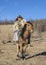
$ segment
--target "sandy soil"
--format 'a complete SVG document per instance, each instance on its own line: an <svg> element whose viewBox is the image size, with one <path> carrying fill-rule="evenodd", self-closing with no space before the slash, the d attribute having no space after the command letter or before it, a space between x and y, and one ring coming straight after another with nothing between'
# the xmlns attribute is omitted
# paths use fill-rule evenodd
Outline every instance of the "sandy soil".
<svg viewBox="0 0 46 65"><path fill-rule="evenodd" d="M16 54L17 50L16 45L15 46L13 42L9 42L11 43L7 42L9 40L9 36L11 41L13 37L12 26L13 25L7 26L7 27L6 29L6 25L2 26L4 27L0 26L0 65L46 65L46 32L41 33L40 37L36 36L36 33L34 33L32 34L31 43L32 46L30 48L30 45L27 49L27 51L29 55L30 56L26 57L28 59L24 60L21 59L17 60L16 61L17 56L16 58L17 52ZM2 42L4 39L7 43L5 44L2 43ZM38 33L37 32L37 34L38 34ZM10 36L10 34L11 34L11 35ZM33 38L33 36L34 36L34 37Z"/></svg>

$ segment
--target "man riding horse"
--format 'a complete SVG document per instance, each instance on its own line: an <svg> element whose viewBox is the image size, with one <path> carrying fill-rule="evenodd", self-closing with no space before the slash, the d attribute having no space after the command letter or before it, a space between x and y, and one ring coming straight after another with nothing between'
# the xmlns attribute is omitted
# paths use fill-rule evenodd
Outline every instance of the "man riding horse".
<svg viewBox="0 0 46 65"><path fill-rule="evenodd" d="M26 22L21 16L18 16L15 23L13 27L14 29L14 41L16 42L17 46L17 56L19 56L20 51L22 53L23 48L26 53L26 49L29 43L30 43L30 39L31 33L33 29L33 25L30 21Z"/></svg>

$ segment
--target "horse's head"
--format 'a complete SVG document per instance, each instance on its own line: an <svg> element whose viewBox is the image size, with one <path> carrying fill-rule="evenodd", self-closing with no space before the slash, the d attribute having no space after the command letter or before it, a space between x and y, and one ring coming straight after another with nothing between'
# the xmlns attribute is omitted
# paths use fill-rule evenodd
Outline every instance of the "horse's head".
<svg viewBox="0 0 46 65"><path fill-rule="evenodd" d="M33 32L33 24L29 21L27 21L26 25L25 23L26 27L24 34L24 37L29 37L27 36Z"/></svg>
<svg viewBox="0 0 46 65"><path fill-rule="evenodd" d="M28 22L25 24L27 24L26 29L28 32L32 33L33 31L33 25L30 21L26 21Z"/></svg>
<svg viewBox="0 0 46 65"><path fill-rule="evenodd" d="M28 37L29 33L31 34L33 31L33 24L29 21L27 21L22 30L21 34L22 38L26 37L24 38Z"/></svg>

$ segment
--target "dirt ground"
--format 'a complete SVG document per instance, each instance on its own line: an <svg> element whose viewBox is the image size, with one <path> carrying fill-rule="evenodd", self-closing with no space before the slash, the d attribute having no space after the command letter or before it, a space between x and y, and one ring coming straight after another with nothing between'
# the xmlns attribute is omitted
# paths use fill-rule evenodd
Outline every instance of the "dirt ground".
<svg viewBox="0 0 46 65"><path fill-rule="evenodd" d="M0 26L0 65L46 65L46 32L43 32L43 33L39 34L39 36L37 34L39 33L37 33L36 32L32 34L32 38L31 38L31 47L30 46L27 48L27 51L29 55L28 57L26 57L26 60L22 60L22 59L16 60L17 57L16 56L17 55L17 48L16 48L16 45L15 46L13 42L7 42L9 39L12 40L12 38L11 38L12 36L10 34L14 34L11 31L12 31L12 28L11 28L12 26L8 26L7 28L4 26L3 28L1 28L2 26ZM6 44L3 44L3 42L2 41L5 40L6 41ZM8 33L8 32L11 32L11 33ZM9 28L10 28L10 31ZM9 31L8 30L9 30ZM7 33L8 33L8 34ZM9 34L9 35L8 35ZM36 35L37 35L37 36ZM10 38L9 37L10 37Z"/></svg>

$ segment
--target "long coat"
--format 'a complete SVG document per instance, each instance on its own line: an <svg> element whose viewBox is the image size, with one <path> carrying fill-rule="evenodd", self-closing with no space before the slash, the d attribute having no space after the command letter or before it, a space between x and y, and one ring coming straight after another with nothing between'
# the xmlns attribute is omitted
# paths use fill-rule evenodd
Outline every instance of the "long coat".
<svg viewBox="0 0 46 65"><path fill-rule="evenodd" d="M27 21L23 19L23 20L20 21L22 22L15 21L14 26L13 24L13 28L14 36L13 41L15 41L15 42L19 40L19 37L20 31L23 27L26 22Z"/></svg>
<svg viewBox="0 0 46 65"><path fill-rule="evenodd" d="M22 27L23 29L23 27L26 22L27 21L23 19L22 21L21 19L21 22L16 21L13 26L13 32L18 31L19 31L19 27L21 29Z"/></svg>

